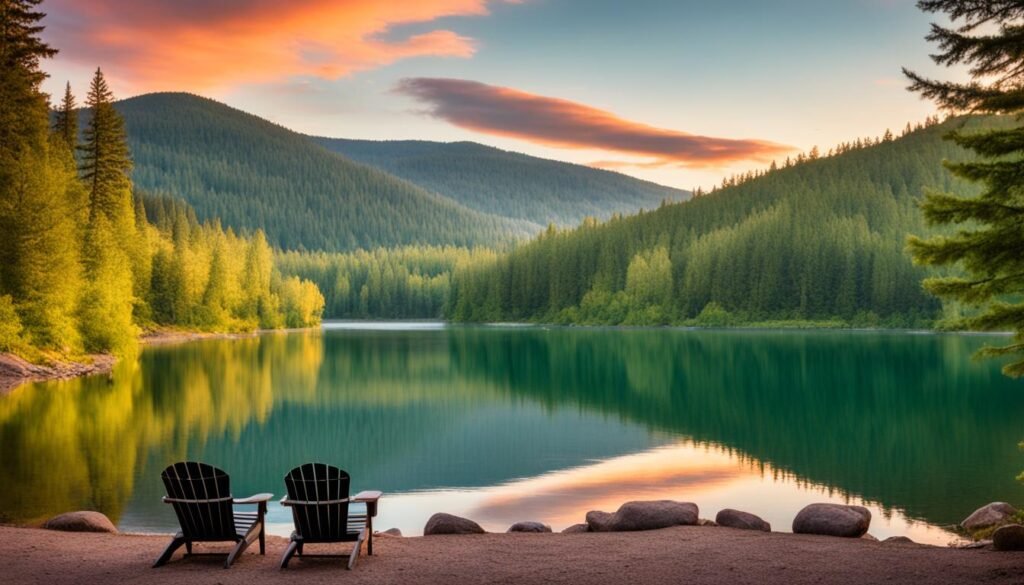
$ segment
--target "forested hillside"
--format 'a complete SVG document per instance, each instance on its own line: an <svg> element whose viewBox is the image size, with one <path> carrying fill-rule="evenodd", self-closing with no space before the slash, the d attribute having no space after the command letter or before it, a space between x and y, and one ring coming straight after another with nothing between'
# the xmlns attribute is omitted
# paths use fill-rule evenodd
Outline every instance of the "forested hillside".
<svg viewBox="0 0 1024 585"><path fill-rule="evenodd" d="M240 235L214 221L200 223L187 205L170 197L150 198L137 192L130 177L133 164L123 119L114 108L113 95L102 72L97 68L85 100L91 114L80 133L77 105L69 84L53 116L46 95L39 88L44 78L39 62L57 53L40 39L42 14L24 10L31 2L5 13L0 60L0 112L0 352L12 352L35 361L74 359L85 353L133 354L140 329L164 326L217 331L251 330L260 327L303 327L319 324L324 300L314 283L276 272L271 248L260 230Z"/></svg>
<svg viewBox="0 0 1024 585"><path fill-rule="evenodd" d="M227 226L246 231L262 229L273 246L286 249L348 250L386 245L423 244L500 244L530 234L535 226L477 212L366 165L351 162L312 143L307 137L209 99L182 93L157 93L116 102L115 107L125 120L134 163L133 179L140 188L157 193L171 193L191 203L201 220L218 218ZM83 110L83 124L88 122L89 112Z"/></svg>
<svg viewBox="0 0 1024 585"><path fill-rule="evenodd" d="M619 173L525 155L470 142L445 143L425 141L375 141L314 137L313 140L330 150L349 158L381 169L482 212L531 221L543 227L549 223L574 226L590 215L605 220L615 213L629 213L658 207L663 200L681 201L689 198L690 193L630 177Z"/></svg>
<svg viewBox="0 0 1024 585"><path fill-rule="evenodd" d="M926 269L914 266L904 249L908 233L928 233L917 205L925 187L960 193L972 188L952 178L940 163L945 159L962 159L966 153L941 137L956 127L1006 124L1006 120L960 118L907 130L899 139L892 136L840 145L832 156L809 155L765 173L727 181L725 187L680 204L667 205L655 211L567 230L551 230L489 264L464 267L455 273L449 314L462 321L527 320L599 324L642 324L687 323L718 325L774 320L835 320L849 324L902 326L927 324L940 315L940 303L920 287Z"/></svg>

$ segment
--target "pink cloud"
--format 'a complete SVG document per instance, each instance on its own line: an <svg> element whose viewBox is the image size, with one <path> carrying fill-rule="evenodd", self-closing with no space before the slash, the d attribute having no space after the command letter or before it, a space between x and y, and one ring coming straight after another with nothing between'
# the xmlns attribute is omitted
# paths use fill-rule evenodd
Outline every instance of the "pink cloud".
<svg viewBox="0 0 1024 585"><path fill-rule="evenodd" d="M721 165L742 160L765 161L794 148L764 140L717 138L664 129L624 119L612 113L575 102L467 80L426 78L403 79L396 88L397 92L414 98L427 105L428 114L463 128L492 135L519 139L542 145L566 148L601 150L646 158L646 163L603 161L597 164L605 167L620 166L659 167L672 165L692 167Z"/></svg>

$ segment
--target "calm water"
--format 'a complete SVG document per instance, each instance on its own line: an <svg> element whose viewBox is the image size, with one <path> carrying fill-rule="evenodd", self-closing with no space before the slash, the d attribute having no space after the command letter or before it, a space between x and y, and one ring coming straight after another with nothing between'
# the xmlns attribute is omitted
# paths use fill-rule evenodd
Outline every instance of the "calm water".
<svg viewBox="0 0 1024 585"><path fill-rule="evenodd" d="M705 518L728 506L761 514L778 530L787 530L798 508L813 501L847 501L868 505L876 515L870 532L880 537L903 533L921 541L947 543L953 536L944 529L989 500L1024 502L1024 487L1013 480L1024 464L1016 444L1024 438L1024 383L1003 379L995 363L971 361L970 354L992 337L896 333L642 330L412 326L377 329L329 324L321 331L146 348L137 362L120 364L113 376L25 386L0 399L0 521L35 522L61 511L92 508L106 512L123 530L168 532L176 528L172 510L161 502L160 469L178 459L200 459L229 471L236 497L266 491L283 494L282 476L294 465L313 460L339 464L353 475L353 488L385 490L378 526L417 535L431 512L444 511L472 517L491 530L503 530L516 520L538 519L559 528L581 521L587 509L613 510L628 499L670 498L697 502ZM270 510L271 532L289 533L289 513L275 503Z"/></svg>

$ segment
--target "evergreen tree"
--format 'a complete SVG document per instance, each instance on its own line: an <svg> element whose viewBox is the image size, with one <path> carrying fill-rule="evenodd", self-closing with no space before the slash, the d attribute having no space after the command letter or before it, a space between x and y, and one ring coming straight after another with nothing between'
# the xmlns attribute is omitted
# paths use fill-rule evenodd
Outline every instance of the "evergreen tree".
<svg viewBox="0 0 1024 585"><path fill-rule="evenodd" d="M85 103L91 110L91 117L84 133L84 142L80 148L82 155L81 172L90 194L90 218L102 212L117 230L132 224L133 212L129 174L132 167L123 119L113 107L113 95L106 82L101 70L97 68Z"/></svg>
<svg viewBox="0 0 1024 585"><path fill-rule="evenodd" d="M71 89L70 83L68 81L64 96L56 111L53 128L56 135L67 147L70 151L74 152L77 147L78 137L78 123L77 106L73 95Z"/></svg>
<svg viewBox="0 0 1024 585"><path fill-rule="evenodd" d="M972 329L1016 331L1012 345L984 350L986 355L1014 355L1014 360L1002 369L1007 375L1017 377L1024 375L1024 302L1020 301L1024 286L1024 126L1018 123L1011 127L971 133L953 131L948 138L979 155L982 160L946 165L954 175L983 185L984 191L975 197L936 192L928 192L922 206L926 220L932 225L959 225L957 233L926 238L910 237L909 247L918 263L937 266L957 266L964 275L929 278L924 285L932 293L978 307L980 312L963 320L963 324ZM933 24L928 39L939 44L940 52L932 57L937 64L946 66L967 65L973 80L968 84L929 79L904 69L912 84L909 88L931 99L947 110L1020 115L1024 109L1024 4L1015 1L921 0L917 5L926 12L943 13L960 26L953 28Z"/></svg>

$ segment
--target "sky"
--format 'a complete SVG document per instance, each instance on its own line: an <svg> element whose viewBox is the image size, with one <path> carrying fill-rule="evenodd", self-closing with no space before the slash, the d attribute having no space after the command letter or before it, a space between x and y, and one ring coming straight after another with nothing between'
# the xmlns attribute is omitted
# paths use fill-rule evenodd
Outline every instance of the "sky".
<svg viewBox="0 0 1024 585"><path fill-rule="evenodd" d="M927 56L936 49L923 39L936 16L920 12L909 0L426 0L44 0L45 39L61 51L46 67L51 76L43 88L58 96L68 81L81 102L94 69L101 66L118 99L156 91L186 91L210 97L306 134L372 139L470 140L518 152L614 170L679 188L710 187L731 174L758 168L818 145L823 150L842 141L898 130L935 112L933 105L906 91L901 66L947 79L962 79L962 72L938 70Z"/></svg>

